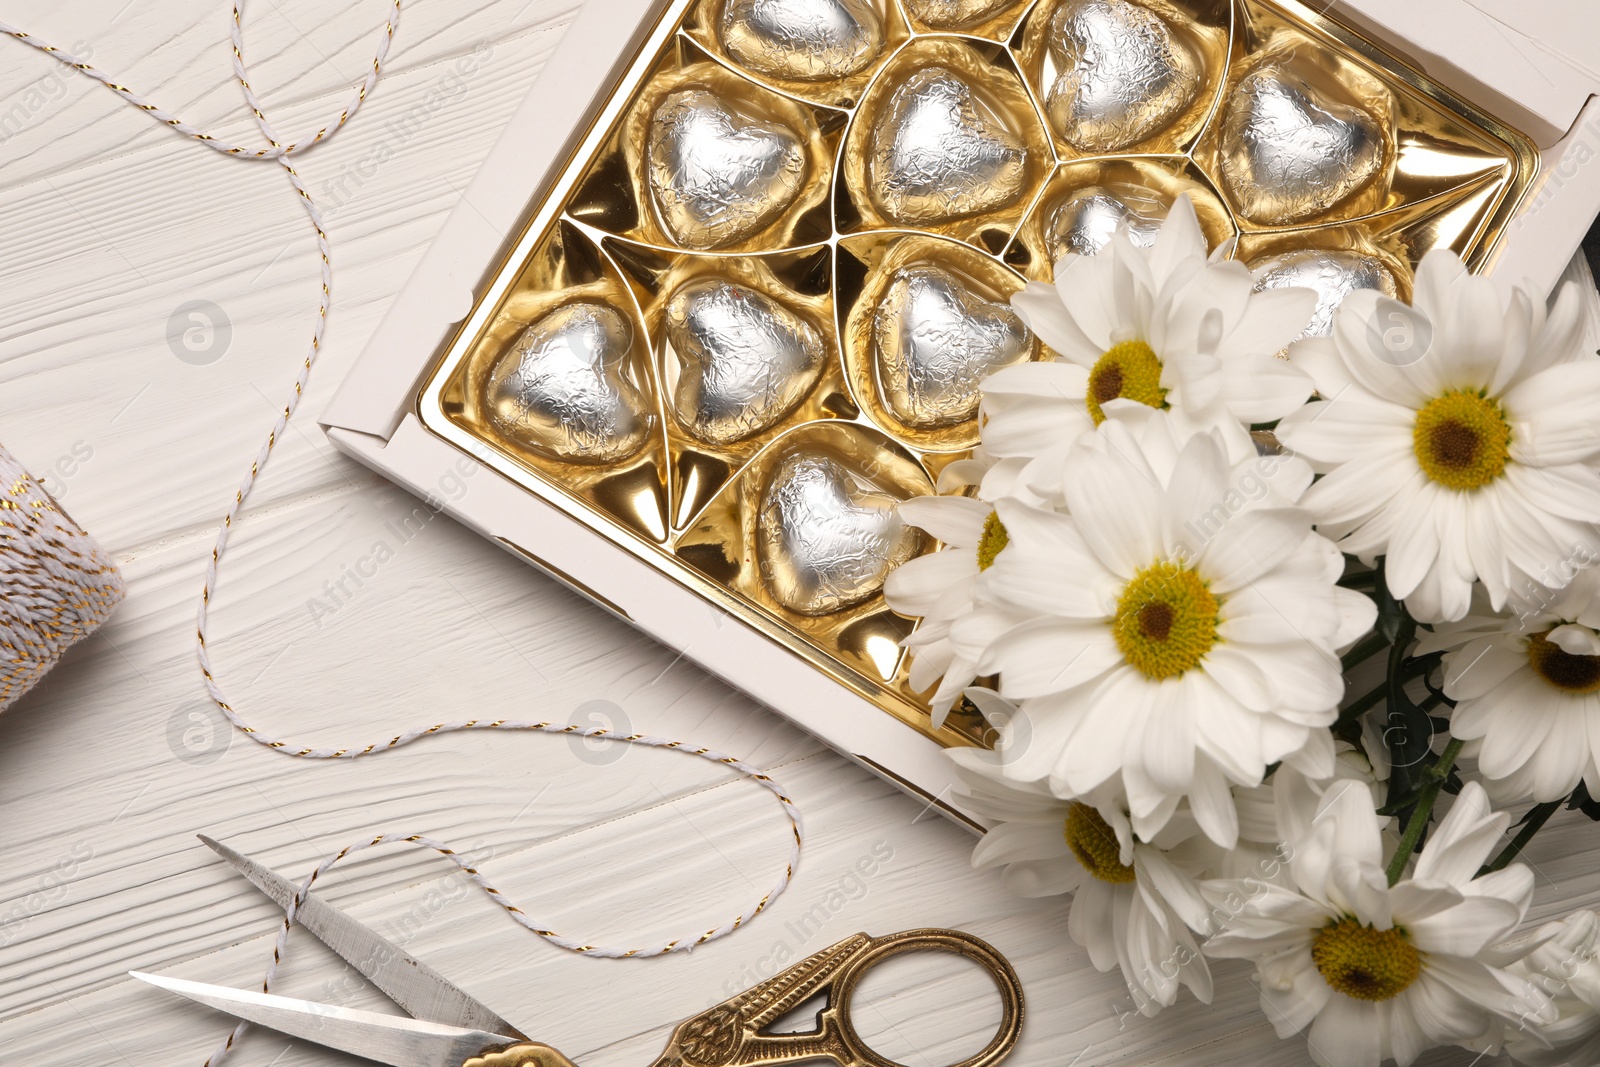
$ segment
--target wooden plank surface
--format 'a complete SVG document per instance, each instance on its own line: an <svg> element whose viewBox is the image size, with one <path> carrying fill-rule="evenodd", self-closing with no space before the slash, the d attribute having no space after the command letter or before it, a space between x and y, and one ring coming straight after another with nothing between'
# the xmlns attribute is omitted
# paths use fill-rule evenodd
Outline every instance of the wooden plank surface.
<svg viewBox="0 0 1600 1067"><path fill-rule="evenodd" d="M248 986L259 980L275 927L273 909L194 840L196 831L219 836L295 877L335 849L383 830L429 833L470 851L514 899L553 928L604 943L644 944L704 929L734 915L773 881L788 850L782 814L765 792L695 758L538 736L450 735L360 762L298 762L231 733L205 701L192 647L193 611L216 522L289 388L309 334L318 276L310 230L279 168L225 158L159 128L108 92L13 41L0 42L0 114L25 105L0 136L0 436L120 560L131 591L113 621L0 721L0 1052L6 1063L198 1064L227 1025L125 978L129 967ZM586 1067L648 1063L674 1021L848 932L950 924L989 938L1015 962L1027 985L1030 1015L1018 1065L1308 1063L1302 1042L1275 1040L1241 967L1222 967L1215 1005L1184 1001L1151 1023L1134 1017L1118 976L1097 974L1065 935L1065 901L1018 901L967 863L972 839L700 671L441 517L406 539L394 533L414 501L332 450L314 418L561 36L578 0L419 0L407 5L386 73L360 117L297 165L328 211L337 279L324 359L238 530L212 613L221 681L243 713L270 733L314 744L363 744L421 723L471 716L596 720L721 748L771 770L807 816L807 853L789 894L745 930L686 956L637 962L577 959L521 931L440 859L392 846L336 869L326 891ZM6 0L0 18L67 46L200 127L256 144L228 66L227 5L217 0ZM250 0L243 28L255 86L281 132L312 130L337 111L368 61L386 3ZM999 1013L981 978L936 961L909 959L875 979L864 1016L880 1050L914 1067L937 1067L983 1044ZM1595 899L1597 857L1588 824L1567 820L1537 842L1541 917ZM309 938L296 936L283 975L283 991L371 1007L382 1002ZM202 366L178 358L168 334L174 310L195 299L220 307L232 333L225 352ZM239 1065L357 1063L257 1032L234 1055ZM393 553L374 576L329 592L381 540ZM475 56L472 77L449 81L454 60ZM1428 1064L1468 1064L1471 1056L1440 1052Z"/></svg>

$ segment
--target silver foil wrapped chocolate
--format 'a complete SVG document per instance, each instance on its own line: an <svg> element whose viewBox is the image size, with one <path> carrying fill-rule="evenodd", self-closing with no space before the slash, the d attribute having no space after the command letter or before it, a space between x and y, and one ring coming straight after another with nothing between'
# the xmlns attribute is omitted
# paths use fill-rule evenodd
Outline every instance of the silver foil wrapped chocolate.
<svg viewBox="0 0 1600 1067"><path fill-rule="evenodd" d="M677 362L677 380L672 393L676 415L693 436L712 444L729 445L769 428L791 412L817 380L828 352L820 330L808 319L761 292L719 278L701 278L687 282L673 293L664 310L664 329L669 353Z"/></svg>
<svg viewBox="0 0 1600 1067"><path fill-rule="evenodd" d="M919 69L897 87L876 119L866 164L871 196L887 217L901 224L937 223L971 216L1009 206L1020 198L1027 175L1027 150L1017 135L985 104L962 76L940 65Z"/></svg>
<svg viewBox="0 0 1600 1067"><path fill-rule="evenodd" d="M718 26L719 38L730 57L751 71L781 79L810 82L837 80L858 73L876 58L885 44L882 19L870 0L726 0Z"/></svg>
<svg viewBox="0 0 1600 1067"><path fill-rule="evenodd" d="M1203 81L1202 61L1195 51L1158 14L1130 0L1065 0L1052 17L1047 40L1057 73L1045 96L1045 111L1056 131L1071 145L1084 152L1115 152L1146 140L1177 120L1192 105Z"/></svg>
<svg viewBox="0 0 1600 1067"><path fill-rule="evenodd" d="M1220 161L1224 182L1240 213L1258 224L1279 225L1303 221L1321 214L1349 200L1377 176L1387 160L1386 133L1375 117L1360 106L1329 100L1304 78L1282 64L1269 63L1247 74L1232 91L1223 118Z"/></svg>
<svg viewBox="0 0 1600 1067"><path fill-rule="evenodd" d="M1138 247L1152 246L1171 204L1157 193L1135 186L1119 184L1115 189L1096 185L1073 190L1057 200L1048 210L1044 231L1045 244L1052 264L1068 254L1093 255L1107 244L1120 226L1126 226L1131 241Z"/></svg>
<svg viewBox="0 0 1600 1067"><path fill-rule="evenodd" d="M998 15L1006 9L1016 4L1019 0L904 0L905 7L912 17L930 28L943 30L968 28Z"/></svg>
<svg viewBox="0 0 1600 1067"><path fill-rule="evenodd" d="M1295 250L1262 258L1250 264L1256 279L1256 291L1293 287L1311 288L1319 297L1309 324L1300 337L1327 336L1332 332L1334 314L1345 298L1357 290L1372 289L1392 298L1398 297L1398 287L1393 271L1375 257L1353 250L1325 250L1312 248Z"/></svg>
<svg viewBox="0 0 1600 1067"><path fill-rule="evenodd" d="M991 372L1033 358L1037 341L1010 306L988 301L974 294L957 274L935 265L915 265L898 270L887 286L873 319L873 344L877 362L877 373L887 406L903 423L921 430L963 423L976 415L980 398L979 383Z"/></svg>
<svg viewBox="0 0 1600 1067"><path fill-rule="evenodd" d="M899 499L831 455L798 450L777 461L760 501L756 533L763 578L769 592L781 605L804 616L830 614L866 600L879 591L888 573L917 554L923 544L923 535L900 518L897 509Z"/></svg>
<svg viewBox="0 0 1600 1067"><path fill-rule="evenodd" d="M724 247L759 232L779 217L801 192L808 172L800 135L783 124L742 115L709 90L689 87L667 94L650 121L647 142L647 165L650 188L661 224L674 241L687 248L708 249Z"/></svg>
<svg viewBox="0 0 1600 1067"><path fill-rule="evenodd" d="M535 453L561 461L596 464L619 462L637 453L649 439L652 423L649 402L628 375L628 365L636 336L629 320L615 309L597 302L576 302L560 306L527 327L489 371L484 400L489 421L503 437Z"/></svg>

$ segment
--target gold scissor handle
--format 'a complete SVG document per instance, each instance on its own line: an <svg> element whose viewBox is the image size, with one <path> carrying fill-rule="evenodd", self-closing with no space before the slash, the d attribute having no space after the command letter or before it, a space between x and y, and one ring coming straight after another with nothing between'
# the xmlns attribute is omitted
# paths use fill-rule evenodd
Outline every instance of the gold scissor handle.
<svg viewBox="0 0 1600 1067"><path fill-rule="evenodd" d="M520 1042L495 1050L488 1050L466 1061L461 1067L576 1067L564 1055L550 1046L536 1042Z"/></svg>
<svg viewBox="0 0 1600 1067"><path fill-rule="evenodd" d="M993 1067L1008 1055L1019 1038L1024 1015L1022 986L1008 961L983 940L954 930L920 929L881 937L857 934L823 950L749 990L680 1024L654 1067L761 1067L806 1059L827 1058L844 1067L902 1067L872 1050L860 1037L851 1020L850 1000L860 979L871 968L891 956L914 951L946 951L977 961L995 982L1002 1001L1002 1021L993 1039L979 1053L950 1067ZM827 997L813 1032L767 1034L764 1028L821 992Z"/></svg>

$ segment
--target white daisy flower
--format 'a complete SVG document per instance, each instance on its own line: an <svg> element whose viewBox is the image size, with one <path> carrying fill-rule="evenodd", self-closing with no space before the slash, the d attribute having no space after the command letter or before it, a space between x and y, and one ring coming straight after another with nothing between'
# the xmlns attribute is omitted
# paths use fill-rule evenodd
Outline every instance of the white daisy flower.
<svg viewBox="0 0 1600 1067"><path fill-rule="evenodd" d="M1220 850L1221 858L1207 873L1208 879L1255 879L1275 882L1292 888L1285 861L1293 851L1285 844L1296 827L1309 820L1326 791L1343 781L1352 780L1374 786L1377 770L1363 751L1345 741L1335 741L1331 775L1314 779L1290 764L1279 768L1267 781L1253 788L1234 787L1233 793L1239 817L1239 843L1234 849Z"/></svg>
<svg viewBox="0 0 1600 1067"><path fill-rule="evenodd" d="M1525 915L1533 892L1533 874L1520 863L1478 878L1476 874L1505 831L1509 817L1490 813L1487 797L1479 784L1469 783L1431 836L1410 877L1390 887L1385 876L1383 845L1370 787L1351 779L1330 787L1288 841L1293 888L1225 882L1207 883L1207 897L1241 902L1204 948L1209 957L1251 959L1256 965L1262 1006L1281 1038L1306 1029L1310 1057L1322 1067L1375 1067L1387 1057L1406 1067L1428 1047L1472 1041L1527 1018L1544 1025L1555 1017L1548 998L1531 983L1504 969L1521 953L1506 942ZM1287 821L1299 822L1291 804Z"/></svg>
<svg viewBox="0 0 1600 1067"><path fill-rule="evenodd" d="M908 683L918 693L938 685L929 700L934 728L942 726L953 704L978 675L976 664L951 638L951 625L978 610L981 615L995 614L991 609L978 609L973 600L978 578L1005 546L1005 534L990 503L962 496L927 496L905 501L900 507L901 518L944 543L942 550L910 560L890 573L883 586L888 604L898 613L921 618L918 627L902 643L913 652Z"/></svg>
<svg viewBox="0 0 1600 1067"><path fill-rule="evenodd" d="M1154 844L1135 840L1125 808L1103 796L1096 801L1062 800L1042 783L1019 783L999 774L992 754L977 749L956 749L949 752L966 787L962 804L993 823L972 854L974 868L1002 867L1002 881L1021 896L1036 897L1073 893L1067 924L1070 937L1087 950L1093 965L1102 972L1120 968L1137 1008L1148 1016L1173 1003L1182 985L1204 1003L1211 1002L1212 984L1208 965L1190 928L1205 929L1208 908L1194 877L1218 851L1200 836L1192 821L1174 820Z"/></svg>
<svg viewBox="0 0 1600 1067"><path fill-rule="evenodd" d="M1506 307L1492 281L1469 276L1454 253L1435 249L1419 265L1413 309L1369 291L1355 292L1340 306L1332 337L1297 344L1290 359L1310 373L1322 398L1284 419L1277 432L1285 444L1326 474L1304 497L1323 531L1364 561L1385 555L1387 585L1420 620L1457 620L1467 613L1474 578L1482 580L1497 608L1526 575L1542 581L1548 565L1596 542L1591 524L1600 521L1600 437L1593 420L1593 398L1600 393L1600 359L1583 349L1579 293L1569 283L1548 312L1519 291Z"/></svg>
<svg viewBox="0 0 1600 1067"><path fill-rule="evenodd" d="M1240 438L1248 425L1276 421L1301 406L1314 390L1309 376L1276 355L1302 332L1314 311L1316 293L1299 287L1255 293L1252 275L1240 262L1208 257L1206 243L1188 197L1178 198L1150 248L1135 246L1124 227L1096 256L1068 255L1055 265L1054 283L1031 282L1011 300L1032 330L1062 359L1008 367L985 380L985 446L997 457L1026 457L1045 470L1036 477L1051 483L1073 435L1104 420L1106 405L1119 398L1170 411L1186 433L1222 425Z"/></svg>
<svg viewBox="0 0 1600 1067"><path fill-rule="evenodd" d="M974 597L978 576L989 567L1006 543L1006 535L989 501L964 494L992 469L993 461L979 449L975 458L954 462L941 471L937 487L940 495L910 498L898 506L901 517L942 543L941 549L906 562L889 574L884 585L885 598L894 611L920 620L916 629L901 643L912 651L908 682L913 690L920 693L938 685L929 700L933 727L941 728L955 702L976 677L977 648L956 644L951 637L952 624L975 613L986 629L1001 630L1019 621L1001 611L976 604Z"/></svg>
<svg viewBox="0 0 1600 1067"><path fill-rule="evenodd" d="M1497 797L1512 800L1554 801L1568 796L1582 779L1594 795L1600 795L1600 570L1592 567L1581 572L1564 590L1550 592L1531 603L1514 597L1505 610L1496 613L1480 585L1468 614L1457 622L1441 624L1419 641L1418 655L1444 650L1444 692L1458 703L1450 714L1450 733L1475 745L1479 773L1490 779Z"/></svg>
<svg viewBox="0 0 1600 1067"><path fill-rule="evenodd" d="M1515 1060L1530 1067L1591 1067L1600 1061L1600 919L1593 911L1581 910L1560 921L1542 926L1535 936L1536 948L1514 968L1553 1000L1558 1018L1542 1025L1531 1019L1509 1030L1505 1048Z"/></svg>
<svg viewBox="0 0 1600 1067"><path fill-rule="evenodd" d="M978 582L977 598L1029 618L1020 626L990 637L975 661L980 674L998 674L1001 693L1022 705L1017 723L999 733L1007 773L1022 781L1045 779L1058 796L1085 796L1110 785L1127 793L1136 834L1150 841L1185 797L1208 837L1227 848L1237 840L1237 818L1228 785L1257 786L1271 762L1300 761L1312 775L1329 774L1334 745L1328 732L1344 690L1338 653L1372 627L1376 609L1368 597L1337 586L1344 561L1330 541L1312 532L1309 514L1290 503L1309 477L1284 475L1280 494L1249 463L1229 464L1219 434L1204 432L1179 445L1168 416L1150 414L1139 420L1113 419L1080 441L1063 474L1067 514L1001 500L995 506L1009 544Z"/></svg>

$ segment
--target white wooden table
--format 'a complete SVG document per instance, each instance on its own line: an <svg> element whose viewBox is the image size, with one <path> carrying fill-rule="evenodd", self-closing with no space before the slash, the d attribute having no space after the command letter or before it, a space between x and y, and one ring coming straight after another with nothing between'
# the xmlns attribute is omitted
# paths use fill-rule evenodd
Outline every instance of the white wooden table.
<svg viewBox="0 0 1600 1067"><path fill-rule="evenodd" d="M469 850L509 894L551 927L603 943L645 944L720 923L773 881L787 851L782 817L766 793L697 759L542 736L449 735L353 764L298 762L231 733L203 697L191 630L202 570L221 512L288 390L309 334L318 276L311 233L279 167L230 160L163 130L98 86L11 40L0 44L0 437L119 558L130 592L114 619L0 722L0 1051L5 1064L199 1064L228 1024L125 977L131 967L250 987L268 961L275 909L193 839L206 831L296 877L335 849L384 829L428 832ZM1308 1063L1302 1041L1276 1041L1242 968L1222 966L1213 1006L1185 999L1151 1023L1134 1016L1118 975L1099 975L1065 935L1066 901L1019 902L967 862L973 839L726 687L442 517L401 543L386 525L411 509L411 499L329 448L315 417L558 41L579 0L416 0L408 5L382 84L351 126L301 159L298 169L329 210L336 276L327 346L305 402L244 515L214 603L214 650L223 684L245 716L281 735L318 744L362 742L449 717L624 717L620 725L722 748L771 770L807 815L807 850L791 890L750 927L690 955L641 961L579 959L526 934L432 854L391 846L335 870L325 891L585 1067L640 1065L655 1057L672 1023L849 932L947 924L977 933L1011 956L1027 987L1029 1017L1017 1065ZM0 18L70 47L198 126L256 143L229 72L227 0L0 0ZM310 130L335 113L369 60L384 1L250 0L243 25L255 84L280 131ZM904 957L873 981L863 1018L880 1050L914 1067L937 1067L980 1046L998 1018L998 1002L975 969ZM1598 898L1591 824L1564 818L1531 852L1541 874L1540 918ZM310 937L295 936L279 991L366 1007L386 1004ZM227 348L209 364L180 360L167 336L173 311L193 299L213 302L232 326ZM238 1065L357 1063L257 1030L234 1053ZM385 538L395 553L374 575L330 598L329 588ZM448 64L477 48L474 76L448 83ZM1442 1052L1426 1063L1466 1065L1472 1056Z"/></svg>

